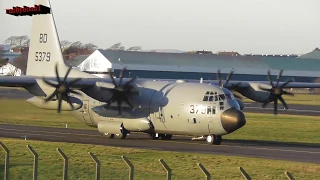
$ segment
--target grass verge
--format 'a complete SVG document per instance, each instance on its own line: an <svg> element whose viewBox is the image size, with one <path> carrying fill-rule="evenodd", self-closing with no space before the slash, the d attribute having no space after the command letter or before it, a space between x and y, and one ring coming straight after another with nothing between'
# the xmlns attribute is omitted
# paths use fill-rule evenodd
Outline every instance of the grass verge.
<svg viewBox="0 0 320 180"><path fill-rule="evenodd" d="M96 155L101 163L101 179L128 179L128 169L121 157L121 155L128 157L135 167L135 179L165 179L165 172L159 162L160 158L164 160L172 170L173 175L173 179L203 179L204 177L196 163L202 163L211 174L212 179L243 179L237 167L242 166L253 179L286 179L284 172L288 171L297 179L320 179L320 165L314 164L261 159L255 158L232 157L200 154L193 153L167 152L152 150L145 150L125 148L119 148L94 145L86 145L80 144L21 140L1 138L1 141L7 146L10 151L10 179L32 179L32 174L33 156L26 147L29 143L39 155L39 160L38 179L62 179L63 162L56 149L59 147L69 158L69 179L94 179L95 175L95 165L88 154L89 151ZM0 175L3 179L4 166L1 162L0 171ZM4 159L4 153L1 153L0 158Z"/></svg>

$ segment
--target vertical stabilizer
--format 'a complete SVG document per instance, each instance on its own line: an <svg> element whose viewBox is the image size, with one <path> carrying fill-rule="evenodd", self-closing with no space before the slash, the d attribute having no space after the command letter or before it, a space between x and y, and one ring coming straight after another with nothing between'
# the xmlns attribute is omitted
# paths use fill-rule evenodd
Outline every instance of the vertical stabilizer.
<svg viewBox="0 0 320 180"><path fill-rule="evenodd" d="M64 76L68 68L65 64L63 58L60 46L60 43L55 24L51 7L49 0L35 0L35 5L39 5L40 11L45 11L48 13L42 14L37 14L32 16L32 29L30 41L30 46L29 50L27 68L26 75L46 77L55 77L55 65L58 64L59 75ZM70 73L68 77L94 77L94 76L78 70L73 69Z"/></svg>

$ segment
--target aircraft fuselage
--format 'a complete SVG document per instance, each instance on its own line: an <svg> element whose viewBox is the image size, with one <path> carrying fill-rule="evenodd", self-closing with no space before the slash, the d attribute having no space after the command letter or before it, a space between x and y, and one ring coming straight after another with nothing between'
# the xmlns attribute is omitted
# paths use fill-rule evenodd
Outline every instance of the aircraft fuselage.
<svg viewBox="0 0 320 180"><path fill-rule="evenodd" d="M211 134L218 135L224 135L232 132L242 127L245 123L245 118L231 92L223 88L206 84L182 82L168 82L154 81L136 80L136 83L139 88L140 95L131 97L135 107L134 111L125 103L122 104L122 114L119 118L117 104L113 103L110 108L106 109L104 107L106 104L90 97L83 93L82 97L75 95L74 98L78 98L82 103L81 107L71 112L72 115L89 126L96 126L101 133L110 133L114 134L121 133L120 128L124 128L129 132L140 132L179 135L207 135ZM51 109L38 105L42 99L38 98L39 103L34 99L28 101L40 108ZM62 109L66 110L70 106L64 102ZM52 109L56 108L57 102L51 101L52 105ZM229 116L234 118L228 119L224 118ZM232 111L227 114L227 110Z"/></svg>

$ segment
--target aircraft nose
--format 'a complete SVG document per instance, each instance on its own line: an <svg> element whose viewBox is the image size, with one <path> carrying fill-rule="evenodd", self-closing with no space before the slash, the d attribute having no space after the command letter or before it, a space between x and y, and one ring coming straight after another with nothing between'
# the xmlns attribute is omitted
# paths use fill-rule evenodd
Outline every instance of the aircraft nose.
<svg viewBox="0 0 320 180"><path fill-rule="evenodd" d="M222 127L229 133L230 133L240 128L246 124L246 120L245 116L243 112L233 108L230 108L222 113L221 116Z"/></svg>

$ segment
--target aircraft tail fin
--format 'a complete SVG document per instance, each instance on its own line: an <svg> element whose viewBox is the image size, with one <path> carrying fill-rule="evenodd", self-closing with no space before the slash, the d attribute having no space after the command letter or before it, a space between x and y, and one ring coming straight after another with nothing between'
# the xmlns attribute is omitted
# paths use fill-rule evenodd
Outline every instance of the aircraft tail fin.
<svg viewBox="0 0 320 180"><path fill-rule="evenodd" d="M54 20L53 14L49 0L35 0L35 7L38 6L35 10L40 11L32 15L32 28L28 58L27 66L26 75L46 77L56 77L55 66L58 65L59 76L64 76L69 68L64 64L63 56L61 50L60 43L57 31ZM68 77L75 77L79 78L88 77L92 77L93 75L74 69L70 73Z"/></svg>

